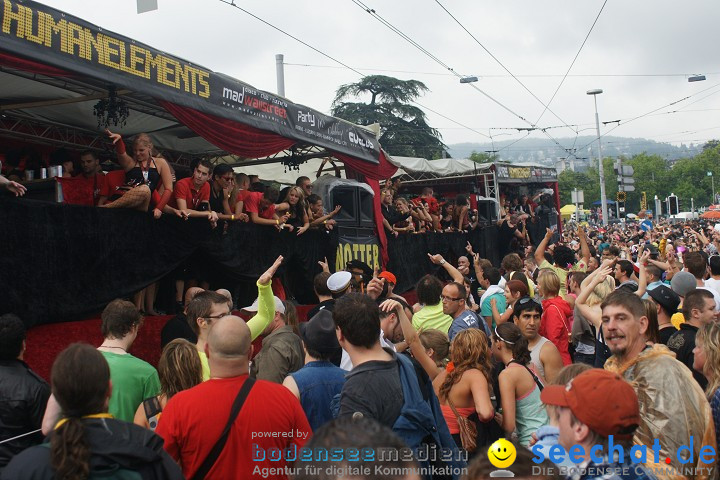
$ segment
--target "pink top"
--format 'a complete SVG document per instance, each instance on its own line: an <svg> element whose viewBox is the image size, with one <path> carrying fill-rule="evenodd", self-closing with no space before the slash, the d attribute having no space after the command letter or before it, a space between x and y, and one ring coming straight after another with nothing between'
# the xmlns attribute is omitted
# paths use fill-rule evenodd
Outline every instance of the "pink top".
<svg viewBox="0 0 720 480"><path fill-rule="evenodd" d="M446 422L448 427L451 434L460 434L459 426L457 422L457 418L449 405L441 405L441 409ZM455 407L459 415L466 418L475 413L475 407L461 407L463 408Z"/></svg>

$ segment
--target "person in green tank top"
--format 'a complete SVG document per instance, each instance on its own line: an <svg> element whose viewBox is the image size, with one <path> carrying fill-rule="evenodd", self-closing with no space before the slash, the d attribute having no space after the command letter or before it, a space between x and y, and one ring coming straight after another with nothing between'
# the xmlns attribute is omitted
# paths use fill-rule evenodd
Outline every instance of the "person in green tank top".
<svg viewBox="0 0 720 480"><path fill-rule="evenodd" d="M548 423L548 417L545 409L540 399L540 393L543 386L536 373L531 370L532 365L527 341L518 327L512 323L504 323L499 325L494 329L493 356L504 364L506 368L499 374L499 383L502 406L502 414L496 414L496 419L508 436L515 432L521 445L528 446L532 435L538 428Z"/></svg>

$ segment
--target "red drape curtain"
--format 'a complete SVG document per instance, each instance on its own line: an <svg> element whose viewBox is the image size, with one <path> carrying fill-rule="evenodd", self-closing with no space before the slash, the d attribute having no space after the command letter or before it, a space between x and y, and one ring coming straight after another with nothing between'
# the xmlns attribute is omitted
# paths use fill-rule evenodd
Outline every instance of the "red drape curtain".
<svg viewBox="0 0 720 480"><path fill-rule="evenodd" d="M366 182L372 189L374 193L374 213L375 215L377 236L380 243L380 247L383 265L388 263L387 239L383 223L383 217L381 209L380 181L392 177L398 169L388 161L384 153L381 149L379 157L379 164L376 165L360 159L336 152L332 154L346 165L346 170L350 173L354 172L363 176Z"/></svg>
<svg viewBox="0 0 720 480"><path fill-rule="evenodd" d="M42 75L60 77L68 77L73 76L72 74L63 70L22 58L6 53L0 52L0 64L7 67L14 68Z"/></svg>
<svg viewBox="0 0 720 480"><path fill-rule="evenodd" d="M159 104L174 116L182 123L214 145L222 149L237 155L248 158L262 157L274 154L289 148L293 145L295 141L276 134L212 115L206 114L191 108L181 106L162 100L156 99Z"/></svg>

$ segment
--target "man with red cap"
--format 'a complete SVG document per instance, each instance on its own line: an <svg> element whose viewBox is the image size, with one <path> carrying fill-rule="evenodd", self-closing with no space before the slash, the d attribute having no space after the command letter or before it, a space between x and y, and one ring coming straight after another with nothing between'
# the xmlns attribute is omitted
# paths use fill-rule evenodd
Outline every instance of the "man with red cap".
<svg viewBox="0 0 720 480"><path fill-rule="evenodd" d="M559 429L559 444L565 449L558 453L577 465L568 471L568 478L573 480L602 478L607 479L655 479L654 475L640 464L634 463L631 454L633 433L640 423L640 413L637 395L632 387L620 375L600 369L592 369L580 374L565 385L548 385L541 393L541 399L544 404L554 406L555 419ZM652 457L653 452L648 449L647 456ZM603 448L594 448L597 444Z"/></svg>

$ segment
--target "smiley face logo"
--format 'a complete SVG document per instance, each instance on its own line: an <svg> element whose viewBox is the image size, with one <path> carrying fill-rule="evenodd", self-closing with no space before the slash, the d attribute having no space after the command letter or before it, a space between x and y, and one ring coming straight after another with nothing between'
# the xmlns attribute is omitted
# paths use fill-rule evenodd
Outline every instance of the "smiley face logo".
<svg viewBox="0 0 720 480"><path fill-rule="evenodd" d="M488 457L491 464L497 468L506 468L512 465L516 458L516 451L515 447L511 442L504 438L501 438L493 443L488 450Z"/></svg>

